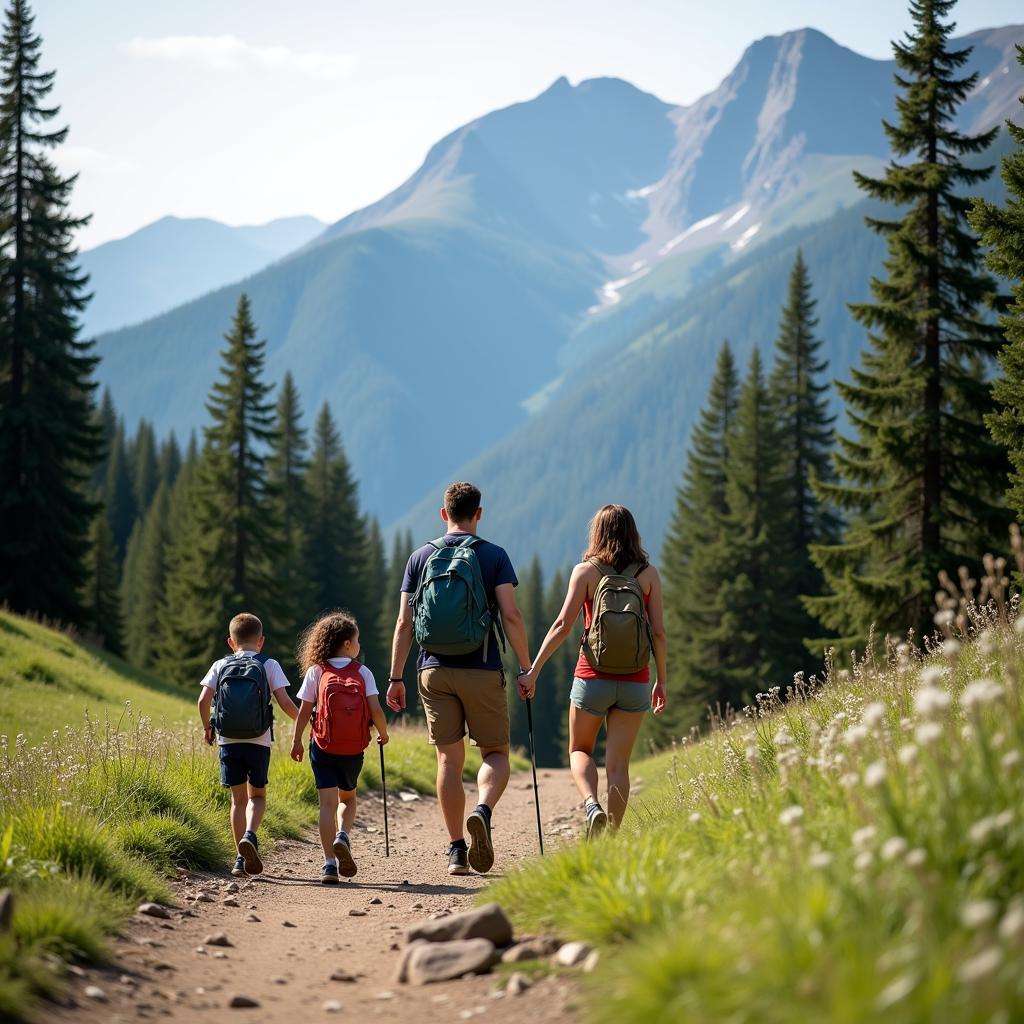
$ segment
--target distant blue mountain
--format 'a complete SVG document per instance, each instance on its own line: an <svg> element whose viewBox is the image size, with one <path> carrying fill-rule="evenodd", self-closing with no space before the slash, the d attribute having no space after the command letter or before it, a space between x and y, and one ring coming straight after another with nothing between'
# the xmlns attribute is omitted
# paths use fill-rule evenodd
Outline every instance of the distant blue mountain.
<svg viewBox="0 0 1024 1024"><path fill-rule="evenodd" d="M90 289L94 294L84 316L85 335L93 335L149 319L227 283L246 276L302 246L323 230L324 224L312 216L285 217L262 225L234 227L206 218L180 218L167 216L124 237L83 252L80 257L81 268L90 275Z"/></svg>

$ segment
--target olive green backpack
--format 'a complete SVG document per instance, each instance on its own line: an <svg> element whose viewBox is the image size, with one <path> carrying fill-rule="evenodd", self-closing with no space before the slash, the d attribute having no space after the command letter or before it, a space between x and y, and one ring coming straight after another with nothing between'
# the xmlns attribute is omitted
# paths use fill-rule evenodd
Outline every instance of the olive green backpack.
<svg viewBox="0 0 1024 1024"><path fill-rule="evenodd" d="M636 577L645 566L634 562L620 573L596 559L588 559L602 575L593 597L590 627L584 633L580 647L588 663L598 674L621 675L635 674L647 667L652 653L652 638L642 589Z"/></svg>

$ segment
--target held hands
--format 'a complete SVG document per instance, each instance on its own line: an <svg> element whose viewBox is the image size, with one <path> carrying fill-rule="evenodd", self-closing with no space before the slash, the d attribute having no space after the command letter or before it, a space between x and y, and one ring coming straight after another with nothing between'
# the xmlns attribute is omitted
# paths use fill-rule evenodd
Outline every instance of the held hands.
<svg viewBox="0 0 1024 1024"><path fill-rule="evenodd" d="M519 673L517 680L517 687L519 695L522 700L527 700L532 698L535 692L537 683L537 673L531 667Z"/></svg>
<svg viewBox="0 0 1024 1024"><path fill-rule="evenodd" d="M659 679L652 688L651 703L652 710L655 715L660 715L665 708L667 699L665 683Z"/></svg>
<svg viewBox="0 0 1024 1024"><path fill-rule="evenodd" d="M303 761L304 751L301 737L296 737L293 742L290 755L293 760L299 763Z"/></svg>
<svg viewBox="0 0 1024 1024"><path fill-rule="evenodd" d="M388 688L386 696L386 704L392 711L399 712L406 708L406 690L404 682L391 682Z"/></svg>

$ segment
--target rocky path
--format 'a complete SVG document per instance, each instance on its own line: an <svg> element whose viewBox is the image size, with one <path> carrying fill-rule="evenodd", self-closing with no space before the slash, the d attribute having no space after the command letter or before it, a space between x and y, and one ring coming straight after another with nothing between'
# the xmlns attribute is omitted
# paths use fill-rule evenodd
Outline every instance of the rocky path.
<svg viewBox="0 0 1024 1024"><path fill-rule="evenodd" d="M360 873L350 882L327 888L318 882L322 856L318 843L281 841L266 859L266 872L235 887L229 874L189 873L174 883L175 900L168 920L136 914L114 944L115 961L109 968L73 975L70 995L74 1005L44 1010L45 1020L93 1024L155 1019L188 1022L285 1022L328 1021L355 1014L384 1022L458 1021L486 1017L490 1024L579 1020L572 977L561 974L541 979L519 995L496 995L498 975L482 975L417 987L395 981L406 929L434 915L468 909L488 882L482 876L451 877L446 874L446 840L435 799L424 797L406 801L389 793L391 856L385 860L381 797L362 798L352 845ZM495 817L496 876L513 864L538 852L532 788L528 774L514 776ZM542 771L540 781L546 845L553 847L576 833L578 799L567 771ZM236 996L257 1005L231 1008Z"/></svg>

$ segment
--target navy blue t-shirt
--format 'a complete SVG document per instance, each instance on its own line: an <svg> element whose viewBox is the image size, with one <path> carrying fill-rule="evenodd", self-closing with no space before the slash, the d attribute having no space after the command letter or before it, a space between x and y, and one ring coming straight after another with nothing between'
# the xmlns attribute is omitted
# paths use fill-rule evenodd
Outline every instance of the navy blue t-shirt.
<svg viewBox="0 0 1024 1024"><path fill-rule="evenodd" d="M518 580L508 555L504 549L482 539L473 547L480 565L484 585L488 600L492 605L495 601L495 589L504 584L518 585ZM421 650L417 662L419 669L442 666L457 668L498 670L502 667L500 643L492 630L485 662L483 655L483 647L464 655L435 655ZM423 566L436 549L430 544L426 544L413 552L408 561L402 585L402 593L410 595L416 592ZM468 534L457 530L438 539L450 546L460 543Z"/></svg>

